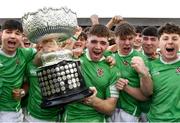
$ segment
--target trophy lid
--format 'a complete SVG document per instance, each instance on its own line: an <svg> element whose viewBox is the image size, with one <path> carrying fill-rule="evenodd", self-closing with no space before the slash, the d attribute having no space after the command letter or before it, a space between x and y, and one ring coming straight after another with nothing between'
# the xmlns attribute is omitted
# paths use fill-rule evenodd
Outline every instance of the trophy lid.
<svg viewBox="0 0 180 123"><path fill-rule="evenodd" d="M26 14L22 17L22 23L24 31L27 35L30 41L34 43L38 43L40 40L45 38L49 36L56 37L65 38L63 37L67 38L73 35L73 32L75 28L78 24L77 23L77 18L76 13L75 13L70 9L63 7L59 8L47 8L39 9L38 11L34 12L30 12Z"/></svg>

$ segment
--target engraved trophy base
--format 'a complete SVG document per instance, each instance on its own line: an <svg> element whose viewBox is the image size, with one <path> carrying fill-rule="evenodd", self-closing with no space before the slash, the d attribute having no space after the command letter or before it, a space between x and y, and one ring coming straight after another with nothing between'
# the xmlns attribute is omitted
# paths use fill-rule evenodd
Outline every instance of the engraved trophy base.
<svg viewBox="0 0 180 123"><path fill-rule="evenodd" d="M62 107L70 103L81 100L81 99L91 96L93 93L87 88L88 89L84 89L83 91L76 93L74 93L74 94L63 97L55 98L57 99L47 100L43 100L42 104L41 102L41 107L45 109L47 108L58 107Z"/></svg>
<svg viewBox="0 0 180 123"><path fill-rule="evenodd" d="M93 94L92 93L86 85L85 82L84 78L81 73L80 68L80 61L62 60L64 61L60 61L51 65L40 67L37 73L38 78L42 96L42 105L41 103L42 108L47 108L59 106L63 106L71 102L77 101L89 96Z"/></svg>

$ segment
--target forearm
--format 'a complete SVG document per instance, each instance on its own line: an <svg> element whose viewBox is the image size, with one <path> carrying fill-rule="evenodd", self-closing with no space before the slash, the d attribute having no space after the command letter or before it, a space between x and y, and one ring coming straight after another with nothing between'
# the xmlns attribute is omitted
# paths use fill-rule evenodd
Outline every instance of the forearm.
<svg viewBox="0 0 180 123"><path fill-rule="evenodd" d="M95 108L97 111L107 115L111 115L114 110L116 106L117 98L109 98L105 100L101 99L97 97L95 97L92 102L91 106Z"/></svg>
<svg viewBox="0 0 180 123"><path fill-rule="evenodd" d="M112 29L112 28L114 25L113 21L111 19L106 25L107 28Z"/></svg>
<svg viewBox="0 0 180 123"><path fill-rule="evenodd" d="M140 76L140 88L144 95L148 97L152 95L153 93L153 83L151 77L149 73L145 74Z"/></svg>
<svg viewBox="0 0 180 123"><path fill-rule="evenodd" d="M124 89L124 91L136 99L140 101L144 101L149 99L145 96L143 94L140 89L141 88L137 88L133 87L127 85Z"/></svg>

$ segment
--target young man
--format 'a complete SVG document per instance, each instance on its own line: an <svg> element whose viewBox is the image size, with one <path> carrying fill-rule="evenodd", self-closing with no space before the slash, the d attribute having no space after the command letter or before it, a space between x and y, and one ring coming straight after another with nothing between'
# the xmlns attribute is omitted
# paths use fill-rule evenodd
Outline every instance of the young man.
<svg viewBox="0 0 180 123"><path fill-rule="evenodd" d="M28 99L27 110L28 114L26 115L25 116L25 121L28 122L54 122L58 121L58 117L60 110L61 109L57 107L53 108L45 109L41 108L42 98L41 90L39 85L39 81L37 76L38 66L36 66L33 62L33 60L32 60L27 64L26 73L27 81L29 85L29 94ZM57 49L56 42L53 42L55 41L48 39L50 40L45 40L37 44L37 47L40 47L36 50L38 51L44 48L47 50L50 49Z"/></svg>
<svg viewBox="0 0 180 123"><path fill-rule="evenodd" d="M22 36L23 30L21 23L15 20L7 20L2 26L2 46L0 50L0 101L0 122L22 122L23 117L21 108L20 103L20 99L24 96L25 92L21 87L22 86L25 69L26 65L33 57L35 53L35 50L26 48L26 49L21 48L17 48L20 46L20 41L22 40Z"/></svg>
<svg viewBox="0 0 180 123"><path fill-rule="evenodd" d="M147 62L144 57L141 53L133 49L133 44L136 35L134 27L127 23L123 23L121 24L115 28L116 42L118 48L118 52L114 54L119 71L121 73L121 77L118 81L116 85L117 89L120 90L119 98L118 101L117 108L112 116L110 120L112 122L137 122L141 111L140 110L139 100L146 100L148 96L152 95L152 82L147 68L145 65L144 61Z"/></svg>
<svg viewBox="0 0 180 123"><path fill-rule="evenodd" d="M82 48L84 51L86 49L87 35L85 32L81 32L77 39L78 40L74 42L73 49L80 48Z"/></svg>
<svg viewBox="0 0 180 123"><path fill-rule="evenodd" d="M158 46L159 48L158 32L157 28L153 26L149 26L145 28L144 28L141 34L142 36L142 47L143 51L142 52L146 57L148 60L149 61L155 60L155 59L159 58L160 53L157 50ZM140 107L142 112L140 117L140 121L143 122L147 122L147 116L146 116L149 110L150 105L151 101L151 99L150 99L145 102L144 101L142 102L141 103Z"/></svg>
<svg viewBox="0 0 180 123"><path fill-rule="evenodd" d="M141 26L136 26L135 29L136 32L136 36L133 44L133 48L138 51L142 52L142 44L143 40L142 42L142 36L141 31L142 33L143 27Z"/></svg>
<svg viewBox="0 0 180 123"><path fill-rule="evenodd" d="M147 115L150 122L176 122L180 121L180 86L179 88L180 80L180 55L178 54L180 39L180 28L176 25L169 23L167 23L160 28L158 32L159 38L159 46L161 54L159 58L150 62L150 69L153 81L154 86L151 105L150 106L150 110Z"/></svg>
<svg viewBox="0 0 180 123"><path fill-rule="evenodd" d="M159 57L159 52L158 54L157 50L159 46L158 33L158 32L157 28L153 26L151 26L144 28L144 30L142 32L142 36L143 42L142 46L144 55L147 56L148 60L153 60Z"/></svg>
<svg viewBox="0 0 180 123"><path fill-rule="evenodd" d="M87 41L87 52L80 57L81 63L81 70L85 80L87 86L90 87L96 87L92 89L93 95L88 98L87 98L82 102L78 102L67 105L63 118L63 122L104 122L106 117L106 115L111 114L115 108L118 95L118 93L115 88L114 83L115 83L117 78L116 72L117 70L115 66L111 68L109 64L107 63L103 54L107 47L108 47L108 43L109 31L107 27L103 25L94 25L90 30Z"/></svg>

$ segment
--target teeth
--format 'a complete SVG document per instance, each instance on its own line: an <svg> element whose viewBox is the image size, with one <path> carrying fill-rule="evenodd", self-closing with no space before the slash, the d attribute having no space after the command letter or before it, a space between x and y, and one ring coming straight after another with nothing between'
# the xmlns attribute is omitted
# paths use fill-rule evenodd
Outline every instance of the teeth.
<svg viewBox="0 0 180 123"><path fill-rule="evenodd" d="M17 43L9 41L8 40L8 44L12 44L15 45Z"/></svg>
<svg viewBox="0 0 180 123"><path fill-rule="evenodd" d="M166 48L167 51L170 52L174 50L174 48Z"/></svg>

